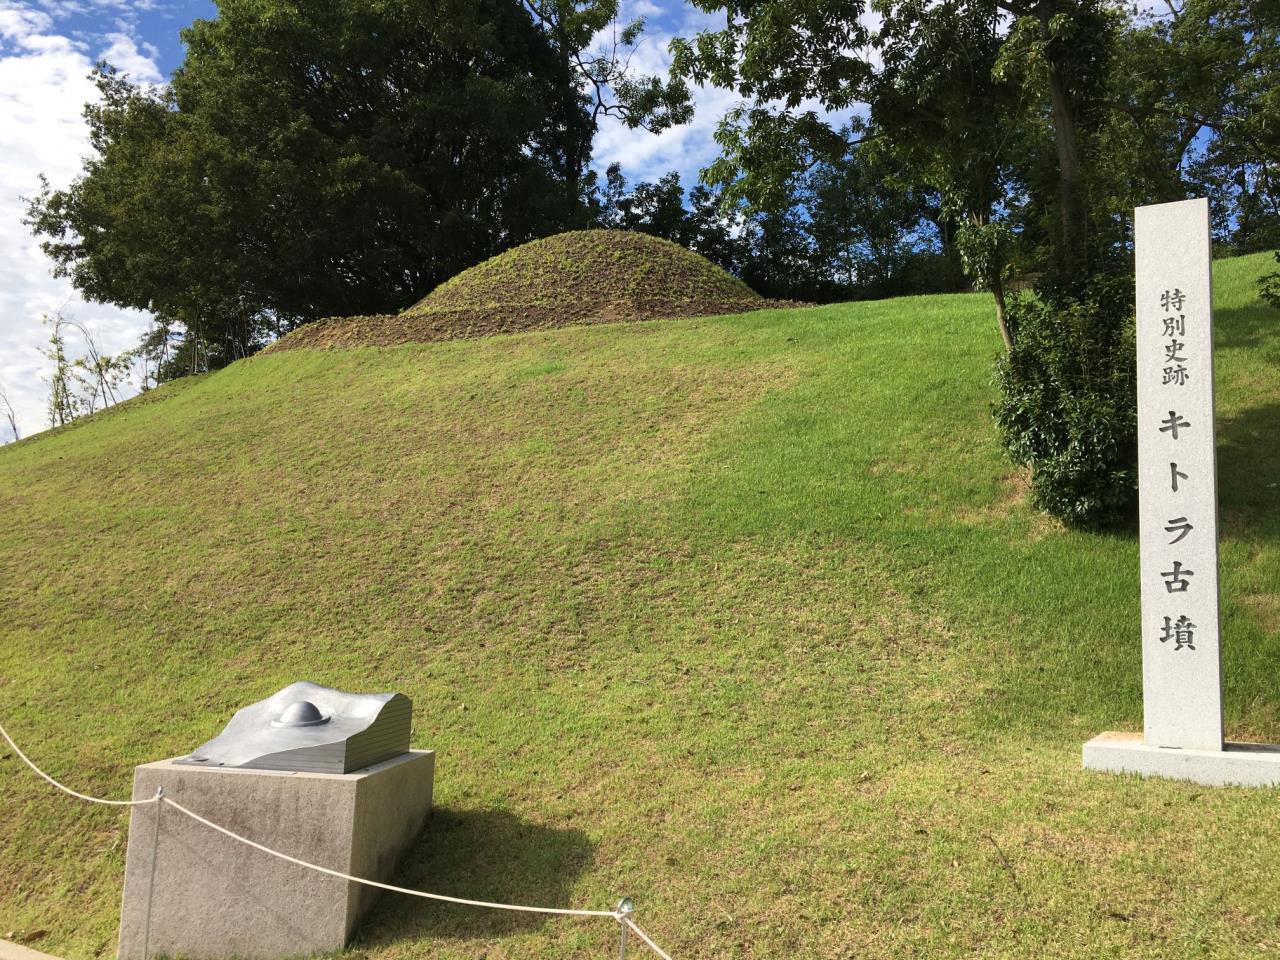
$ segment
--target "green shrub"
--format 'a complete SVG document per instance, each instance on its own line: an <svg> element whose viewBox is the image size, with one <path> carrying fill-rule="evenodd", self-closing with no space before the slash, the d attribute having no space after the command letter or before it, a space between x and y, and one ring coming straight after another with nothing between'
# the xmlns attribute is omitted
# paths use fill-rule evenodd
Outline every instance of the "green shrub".
<svg viewBox="0 0 1280 960"><path fill-rule="evenodd" d="M1262 276L1259 282L1261 296L1274 307L1280 310L1280 271ZM1276 261L1280 264L1280 251L1276 251L1275 256Z"/></svg>
<svg viewBox="0 0 1280 960"><path fill-rule="evenodd" d="M1098 277L1074 293L1016 299L1009 310L1014 349L998 362L995 377L1000 396L993 411L1006 449L1015 462L1030 467L1033 502L1039 508L1073 526L1100 527L1121 523L1132 516L1136 505L1137 454L1134 325L1127 278Z"/></svg>

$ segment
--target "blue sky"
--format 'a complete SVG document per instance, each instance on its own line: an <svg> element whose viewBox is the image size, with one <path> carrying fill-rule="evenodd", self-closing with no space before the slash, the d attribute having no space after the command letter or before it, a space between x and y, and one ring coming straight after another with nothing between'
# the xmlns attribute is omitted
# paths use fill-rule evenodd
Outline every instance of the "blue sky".
<svg viewBox="0 0 1280 960"><path fill-rule="evenodd" d="M183 50L178 31L195 19L215 15L215 5L207 0L168 3L163 0L0 0L0 250L0 382L18 415L19 432L24 436L46 427L44 374L48 365L39 351L47 338L39 316L59 310L87 326L109 354L133 347L149 323L146 315L82 301L67 281L50 277L49 264L21 222L24 206L21 198L38 192L38 175L45 172L56 187L66 185L77 173L88 146L81 108L95 93L87 77L95 61L105 59L143 83L161 83L182 62ZM714 125L736 98L725 90L697 90L698 111L692 123L656 136L607 121L595 140L595 164L602 169L616 160L633 183L677 169L689 186L715 154ZM668 62L666 47L672 37L715 22L680 1L624 0L624 17L645 16L649 28L632 62L641 71L664 72ZM0 443L11 439L7 424L0 415Z"/></svg>

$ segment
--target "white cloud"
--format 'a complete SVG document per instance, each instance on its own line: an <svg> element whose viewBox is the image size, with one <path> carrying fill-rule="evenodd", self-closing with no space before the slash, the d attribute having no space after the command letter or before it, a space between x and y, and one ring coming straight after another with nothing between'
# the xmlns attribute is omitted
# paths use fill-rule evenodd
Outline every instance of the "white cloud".
<svg viewBox="0 0 1280 960"><path fill-rule="evenodd" d="M156 64L158 52L154 45L147 43L142 44L145 54L140 50L134 38L124 33L114 32L106 35L104 39L110 41L110 45L98 54L98 58L106 61L123 73L127 74L136 82L148 84L160 84L164 79Z"/></svg>
<svg viewBox="0 0 1280 960"><path fill-rule="evenodd" d="M0 7L0 38L21 45L26 40L40 36L42 32L52 28L52 17L41 11L6 4Z"/></svg>
<svg viewBox="0 0 1280 960"><path fill-rule="evenodd" d="M629 181L654 180L670 170L680 170L687 187L696 182L698 172L715 158L719 151L712 137L720 118L740 100L734 92L715 87L693 87L695 114L690 123L665 130L656 135L642 129L629 129L617 119L604 117L594 141L593 165L602 170L614 162L620 163ZM687 9L674 33L651 21L630 59L630 66L637 74L666 76L671 60L667 47L676 35L688 36L700 29L713 29L720 24L716 18ZM623 7L620 17L624 22L638 15L648 16L653 5L646 0L634 0ZM602 36L596 41L603 45L608 38Z"/></svg>
<svg viewBox="0 0 1280 960"><path fill-rule="evenodd" d="M650 0L633 0L619 13L626 23L639 17L648 18L659 16L664 12L660 6Z"/></svg>
<svg viewBox="0 0 1280 960"><path fill-rule="evenodd" d="M55 18L24 3L0 0L0 252L0 377L14 405L21 432L26 435L45 428L46 385L41 378L47 365L41 354L48 333L40 322L41 314L62 310L95 332L103 349L112 353L134 346L149 323L146 315L82 301L66 280L51 277L49 262L22 221L26 209L22 198L37 193L41 171L56 185L67 185L77 174L88 148L82 106L97 95L88 76L94 63L87 45L56 32ZM161 78L151 49L142 50L123 33L103 37L104 55L113 50L137 79L155 83ZM0 439L7 439L8 427L4 425Z"/></svg>
<svg viewBox="0 0 1280 960"><path fill-rule="evenodd" d="M701 171L719 156L720 150L714 139L714 133L724 115L743 100L735 92L714 86L692 87L695 110L692 122L655 135L641 129L631 130L614 118L604 117L594 141L593 165L601 170L618 161L629 181L654 180L670 170L678 170L687 189L697 182ZM669 44L677 36L689 37L699 31L721 29L725 23L723 15L714 16L686 7L673 30L649 25L629 63L636 73L665 76L670 66ZM805 101L798 106L800 111L813 110L834 125L846 123L856 113L865 116L865 108L854 108L833 112L825 111L817 101ZM634 0L622 8L622 19L627 20L649 4L647 0ZM865 14L862 21L870 30L878 29L881 21L876 14ZM865 51L875 67L880 65L873 51ZM602 35L597 41L602 44L606 38Z"/></svg>
<svg viewBox="0 0 1280 960"><path fill-rule="evenodd" d="M641 129L630 129L614 118L604 118L594 141L594 165L602 170L614 162L620 163L626 176L633 181L654 180L670 170L682 171L687 187L696 182L698 172L718 156L718 148L712 137L722 116L738 102L738 97L730 91L712 87L694 89L695 114L692 122L653 134Z"/></svg>

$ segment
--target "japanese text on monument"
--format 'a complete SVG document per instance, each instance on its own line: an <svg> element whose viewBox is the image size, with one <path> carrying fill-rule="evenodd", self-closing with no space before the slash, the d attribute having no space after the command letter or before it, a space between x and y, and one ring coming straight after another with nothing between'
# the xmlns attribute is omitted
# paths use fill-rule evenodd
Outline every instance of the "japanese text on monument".
<svg viewBox="0 0 1280 960"><path fill-rule="evenodd" d="M1216 485L1214 447L1212 328L1208 210L1203 200L1138 208L1135 224L1137 295L1139 471L1145 738L1158 746L1219 749L1221 744L1221 702L1219 682Z"/></svg>

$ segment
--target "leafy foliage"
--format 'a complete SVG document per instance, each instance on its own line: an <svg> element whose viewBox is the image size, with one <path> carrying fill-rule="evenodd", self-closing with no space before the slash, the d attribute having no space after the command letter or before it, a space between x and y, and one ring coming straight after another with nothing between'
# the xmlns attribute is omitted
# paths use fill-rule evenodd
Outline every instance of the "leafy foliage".
<svg viewBox="0 0 1280 960"><path fill-rule="evenodd" d="M526 5L514 0L437 0L309 4L283 0L221 0L216 18L197 21L183 33L188 50L185 62L162 92L137 87L105 66L98 76L102 101L87 108L94 154L68 189L47 189L31 203L29 219L59 271L91 299L153 311L158 321L157 345L182 330L190 340L168 356L189 361L191 371L215 367L252 352L267 338L317 317L400 309L459 271L513 245L583 222L582 179L595 123L579 70L594 69L596 82L621 84L624 77L602 57L581 61L581 47L617 3ZM683 85L675 81L650 88L637 79L617 94L628 123L648 120L655 128L680 119ZM633 24L622 39L634 44L640 28Z"/></svg>
<svg viewBox="0 0 1280 960"><path fill-rule="evenodd" d="M995 375L1000 394L994 411L1005 448L1015 462L1030 467L1034 504L1057 518L1078 526L1100 526L1120 522L1129 517L1136 502L1136 388L1132 312L1127 280L1096 279L1082 296L1048 301L1027 296L1012 302L1009 321L1014 333L1012 350L998 361Z"/></svg>
<svg viewBox="0 0 1280 960"><path fill-rule="evenodd" d="M695 186L686 197L678 172L671 171L654 183L642 181L629 190L619 163L607 168L605 184L593 199L595 225L605 229L643 233L669 240L697 253L731 273L740 276L751 253L749 239L744 234L745 222L722 207L718 198L704 185Z"/></svg>
<svg viewBox="0 0 1280 960"><path fill-rule="evenodd" d="M898 168L882 154L871 149L849 148L830 160L815 165L802 181L807 231L813 239L816 262L837 295L846 299L852 291L866 297L886 297L906 293L935 292L959 288L958 277L947 266L947 255L935 256L933 239L945 233L935 196L921 186L904 182L898 175Z"/></svg>
<svg viewBox="0 0 1280 960"><path fill-rule="evenodd" d="M83 416L114 405L122 399L126 382L132 378L140 352L133 350L114 355L104 353L90 330L82 323L55 313L43 315L42 322L49 330L47 345L41 351L52 366L49 376L48 422L50 427L64 426ZM83 343L84 353L73 358L70 351L68 332L76 332ZM10 407L7 412L12 432L17 439L17 429ZM147 374L143 371L143 389L147 388ZM7 398L0 397L8 407Z"/></svg>
<svg viewBox="0 0 1280 960"><path fill-rule="evenodd" d="M1280 310L1280 270L1260 277L1259 285L1261 296L1274 307ZM1280 265L1280 250L1275 253L1276 262Z"/></svg>
<svg viewBox="0 0 1280 960"><path fill-rule="evenodd" d="M1163 97L1152 100L1154 117L1174 115L1184 117L1176 129L1180 144L1185 141L1191 158L1185 174L1195 190L1213 199L1216 241L1240 251L1260 251L1280 246L1280 93L1274 80L1280 72L1280 6L1269 0L1188 0L1174 7L1172 16L1154 19L1147 31L1165 45L1166 59L1149 58L1130 72L1141 77L1164 66L1153 78L1163 90Z"/></svg>
<svg viewBox="0 0 1280 960"><path fill-rule="evenodd" d="M686 197L677 172L667 173L655 183L641 182L629 190L619 165L611 166L595 199L596 222L602 227L648 233L683 245L745 280L752 288L771 298L829 302L959 289L962 282L945 249L939 254L937 240L944 228L935 222L937 208L925 193L896 184L887 169L868 151L852 149L815 166L792 186L792 193L778 209L761 209L743 200L741 192L698 185Z"/></svg>
<svg viewBox="0 0 1280 960"><path fill-rule="evenodd" d="M996 277L1035 274L1062 291L1099 273L1127 269L1132 206L1208 193L1214 204L1219 241L1264 250L1280 222L1275 170L1280 159L1280 104L1273 78L1280 67L1280 8L1268 0L1175 0L1159 15L1140 15L1114 0L958 0L946 3L893 0L874 4L876 18L865 18L863 5L842 0L777 0L741 6L720 0L698 0L703 11L729 13L726 24L677 43L674 68L689 77L731 87L748 101L726 113L717 137L724 152L706 173L729 200L775 212L793 203L810 171L854 143L880 157L893 183L937 198L936 224L947 250L968 231L999 227L1005 243L976 237L966 246L983 251L974 279L1003 298ZM871 108L868 122L837 130L811 107L815 102L831 110L861 101Z"/></svg>
<svg viewBox="0 0 1280 960"><path fill-rule="evenodd" d="M613 117L632 129L641 128L655 132L689 121L693 114L692 102L686 82L678 76L663 77L638 74L630 68L630 55L640 43L645 27L645 18L638 17L624 24L619 24L620 0L522 0L523 5L544 29L561 56L577 73L579 83L589 90L588 101L593 131L602 117Z"/></svg>
<svg viewBox="0 0 1280 960"><path fill-rule="evenodd" d="M696 0L704 11L727 13L726 23L676 45L674 69L692 78L731 87L748 100L726 114L717 137L725 152L707 173L728 198L769 213L788 209L814 170L831 165L849 146L889 173L887 184L937 203L931 219L948 255L960 259L972 280L993 293L997 322L1009 353L996 380L1004 391L999 418L1014 459L1032 466L1038 502L1060 517L1090 524L1115 519L1128 505L1132 400L1124 371L1133 361L1118 331L1126 324L1116 312L1129 298L1101 295L1128 286L1131 207L1209 190L1219 211L1218 230L1249 246L1264 241L1273 219L1280 122L1274 79L1280 56L1280 14L1269 0L1171 0L1167 16L1142 15L1115 0L887 0L873 4L876 17L846 0L775 0L743 6L725 0ZM830 110L861 101L870 107L868 120L837 131L812 109L813 101ZM1014 276L1034 278L1038 296L1010 305L1005 283ZM1064 331L1070 331L1082 358L1072 361Z"/></svg>

